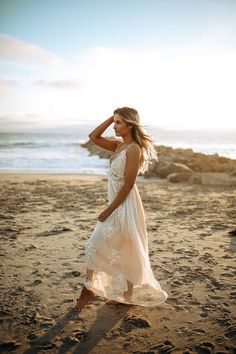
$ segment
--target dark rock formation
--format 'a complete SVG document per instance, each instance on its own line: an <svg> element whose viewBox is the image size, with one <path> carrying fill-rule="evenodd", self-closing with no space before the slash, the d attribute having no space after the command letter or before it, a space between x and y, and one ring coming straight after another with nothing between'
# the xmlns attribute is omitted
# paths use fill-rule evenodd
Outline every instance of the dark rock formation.
<svg viewBox="0 0 236 354"><path fill-rule="evenodd" d="M144 178L153 177L167 178L171 183L187 182L193 184L219 185L236 186L236 160L220 156L218 154L208 155L201 153L197 153L190 149L181 149L179 148L175 149L171 147L160 145L162 146L155 146L158 156L158 160L149 164L149 170L144 174ZM87 148L91 155L97 155L103 158L110 158L112 152L99 147L90 140L80 146ZM107 137L107 139L117 139L113 137Z"/></svg>

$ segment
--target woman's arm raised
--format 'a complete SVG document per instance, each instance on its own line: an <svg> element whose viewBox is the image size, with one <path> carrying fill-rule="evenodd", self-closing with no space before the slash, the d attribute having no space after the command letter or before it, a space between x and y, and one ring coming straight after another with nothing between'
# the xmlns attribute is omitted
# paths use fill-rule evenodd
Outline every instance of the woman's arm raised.
<svg viewBox="0 0 236 354"><path fill-rule="evenodd" d="M106 220L106 219L126 198L133 187L134 184L138 173L139 167L140 157L141 153L140 148L138 145L131 145L127 151L127 156L126 169L124 183L123 185L114 199L107 209L106 209L98 216L98 220L102 222Z"/></svg>
<svg viewBox="0 0 236 354"><path fill-rule="evenodd" d="M97 145L104 149L112 151L115 151L121 142L117 140L110 140L103 137L101 137L102 133L114 122L113 116L112 116L106 120L94 129L89 135L90 140L96 144Z"/></svg>

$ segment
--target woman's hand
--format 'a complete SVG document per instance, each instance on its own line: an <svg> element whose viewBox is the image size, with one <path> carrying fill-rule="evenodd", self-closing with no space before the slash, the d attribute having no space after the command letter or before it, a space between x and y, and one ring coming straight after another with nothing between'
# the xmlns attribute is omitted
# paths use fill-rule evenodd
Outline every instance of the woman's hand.
<svg viewBox="0 0 236 354"><path fill-rule="evenodd" d="M98 220L101 222L103 222L110 216L111 212L109 209L105 209L102 213L100 213L99 217L98 215Z"/></svg>

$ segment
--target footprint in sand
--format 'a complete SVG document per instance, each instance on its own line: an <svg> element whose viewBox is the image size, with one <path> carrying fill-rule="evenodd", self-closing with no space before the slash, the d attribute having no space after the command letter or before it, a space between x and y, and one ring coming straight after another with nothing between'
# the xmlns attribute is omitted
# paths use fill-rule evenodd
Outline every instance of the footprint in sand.
<svg viewBox="0 0 236 354"><path fill-rule="evenodd" d="M156 345L152 345L151 348L151 350L157 350L159 354L160 353L169 353L176 347L168 340L167 340L162 343ZM150 353L152 353L151 351Z"/></svg>
<svg viewBox="0 0 236 354"><path fill-rule="evenodd" d="M204 311L200 313L200 317L204 318L208 317L208 312L206 311Z"/></svg>
<svg viewBox="0 0 236 354"><path fill-rule="evenodd" d="M221 276L228 277L229 278L234 277L234 275L229 273L222 273Z"/></svg>
<svg viewBox="0 0 236 354"><path fill-rule="evenodd" d="M192 300L188 300L188 304L195 306L199 306L201 304L198 300L194 299L190 299Z"/></svg>
<svg viewBox="0 0 236 354"><path fill-rule="evenodd" d="M233 259L233 256L227 255L227 254L223 256L222 257L222 258L227 259Z"/></svg>
<svg viewBox="0 0 236 354"><path fill-rule="evenodd" d="M225 326L229 325L230 321L229 316L225 315L225 316L218 317L216 320L216 321L220 326L227 327Z"/></svg>
<svg viewBox="0 0 236 354"><path fill-rule="evenodd" d="M37 280L33 280L35 281L29 285L34 286L35 286L40 284L44 282L40 279L36 279Z"/></svg>
<svg viewBox="0 0 236 354"><path fill-rule="evenodd" d="M216 300L222 299L223 297L222 296L212 295L207 296L211 299Z"/></svg>
<svg viewBox="0 0 236 354"><path fill-rule="evenodd" d="M236 299L236 292L230 292L230 298L232 299Z"/></svg>
<svg viewBox="0 0 236 354"><path fill-rule="evenodd" d="M8 339L4 340L0 343L0 350L3 352L8 352L15 351L20 345L21 347L21 343L16 341L12 339L11 341L11 339L7 340Z"/></svg>
<svg viewBox="0 0 236 354"><path fill-rule="evenodd" d="M213 344L209 342L205 342L201 343L202 344L196 346L197 352L199 353L206 354L210 354L214 352L214 348L215 348L214 344ZM219 354L222 352L218 352L218 354ZM223 354L224 352L222 353Z"/></svg>
<svg viewBox="0 0 236 354"><path fill-rule="evenodd" d="M192 330L191 329L191 333L197 334L201 335L206 333L206 331L204 329L196 328Z"/></svg>
<svg viewBox="0 0 236 354"><path fill-rule="evenodd" d="M225 337L228 338L236 338L236 326L231 326L231 328L230 326L224 334Z"/></svg>
<svg viewBox="0 0 236 354"><path fill-rule="evenodd" d="M184 284L185 283L179 280L175 280L172 282L174 285L178 285L176 286L180 285L180 286Z"/></svg>

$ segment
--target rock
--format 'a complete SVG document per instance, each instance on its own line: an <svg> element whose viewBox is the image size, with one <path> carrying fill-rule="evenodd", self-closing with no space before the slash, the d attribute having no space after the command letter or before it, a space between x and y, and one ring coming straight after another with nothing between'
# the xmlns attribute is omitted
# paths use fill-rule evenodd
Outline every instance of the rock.
<svg viewBox="0 0 236 354"><path fill-rule="evenodd" d="M92 155L97 155L101 158L110 158L113 152L102 148L98 146L90 140L89 139L86 143L80 144L81 146L87 148L89 151L91 156ZM113 140L121 141L115 137L111 136L112 137L106 137L106 139Z"/></svg>
<svg viewBox="0 0 236 354"><path fill-rule="evenodd" d="M123 320L125 328L129 329L136 328L144 328L151 327L151 323L144 317L140 315L134 315L128 314L124 316Z"/></svg>
<svg viewBox="0 0 236 354"><path fill-rule="evenodd" d="M167 178L169 182L173 183L186 182L187 182L192 175L192 172L183 172L181 173L173 173L169 175L168 176Z"/></svg>
<svg viewBox="0 0 236 354"><path fill-rule="evenodd" d="M155 170L158 163L156 160L154 160L149 164L148 173L151 174L155 173Z"/></svg>
<svg viewBox="0 0 236 354"><path fill-rule="evenodd" d="M195 173L191 175L188 181L189 184L201 184L201 174L199 174Z"/></svg>
<svg viewBox="0 0 236 354"><path fill-rule="evenodd" d="M34 249L38 249L36 248L38 247L32 244L30 245L25 247L24 250L27 251Z"/></svg>
<svg viewBox="0 0 236 354"><path fill-rule="evenodd" d="M67 227L55 227L54 229L43 232L38 235L39 236L47 236L56 235L60 233L69 231L73 231L73 230Z"/></svg>
<svg viewBox="0 0 236 354"><path fill-rule="evenodd" d="M228 176L227 174L219 173L203 173L201 177L201 183L204 185L211 185L228 186L236 186L236 178Z"/></svg>
<svg viewBox="0 0 236 354"><path fill-rule="evenodd" d="M170 162L171 163L166 163L166 166L161 167L157 169L156 170L157 175L161 177L161 178L165 178L169 175L175 173L191 172L192 170L183 164Z"/></svg>
<svg viewBox="0 0 236 354"><path fill-rule="evenodd" d="M229 172L229 176L234 177L236 177L236 170L232 171L230 174Z"/></svg>
<svg viewBox="0 0 236 354"><path fill-rule="evenodd" d="M153 162L154 168L153 167L153 171L157 176L159 171L159 170L163 168L166 168L169 164L169 162L165 160L163 161L164 160L161 160ZM148 171L149 173L149 170Z"/></svg>
<svg viewBox="0 0 236 354"><path fill-rule="evenodd" d="M189 183L196 184L201 184L201 173L218 173L222 174L224 173L228 175L229 180L226 181L226 177L224 177L224 181L204 179L203 184L216 185L236 185L231 179L236 178L236 160L220 156L218 154L208 155L201 153L197 153L190 149L181 149L179 148L175 149L171 147L161 145L157 146L153 145L158 155L158 161L154 160L149 165L148 171L144 173L144 177L160 176L161 178L165 178L173 173L182 173L191 171L197 174L190 177ZM88 141L80 146L87 148L91 155L97 155L103 158L109 158L113 152L100 148L91 141ZM106 137L109 139L120 141L114 137ZM180 182L182 182L182 178L180 176Z"/></svg>

